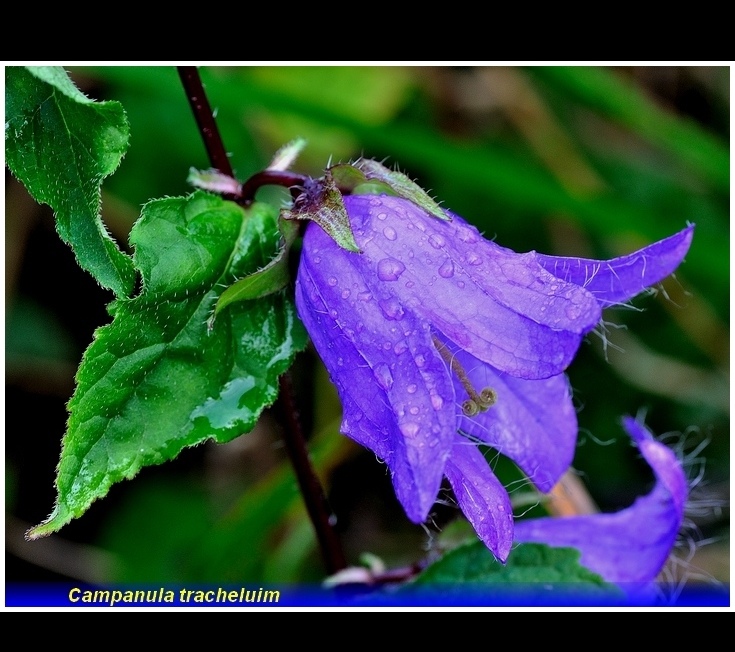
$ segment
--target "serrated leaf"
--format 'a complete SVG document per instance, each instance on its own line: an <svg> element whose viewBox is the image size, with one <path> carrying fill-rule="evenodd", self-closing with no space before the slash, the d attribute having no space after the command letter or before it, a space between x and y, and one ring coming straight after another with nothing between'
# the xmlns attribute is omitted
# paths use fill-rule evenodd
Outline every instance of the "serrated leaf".
<svg viewBox="0 0 735 652"><path fill-rule="evenodd" d="M377 161L370 159L361 159L354 164L365 176L368 181L377 181L385 183L394 191L397 196L410 200L433 216L445 221L450 219L437 203L433 200L427 192L403 173L387 168Z"/></svg>
<svg viewBox="0 0 735 652"><path fill-rule="evenodd" d="M282 242L279 250L275 257L263 268L235 282L224 291L219 298L209 324L211 326L219 312L233 302L256 299L276 292L286 287L290 279L288 264L288 253L298 233L298 227L292 222L281 219L279 223L282 234Z"/></svg>
<svg viewBox="0 0 735 652"><path fill-rule="evenodd" d="M580 552L571 548L554 548L539 544L523 544L515 547L504 565L497 560L482 542L474 541L456 548L426 568L409 586L448 584L456 585L458 591L466 590L467 585L508 584L523 586L538 583L546 585L568 585L572 583L594 589L616 591L616 587L605 583L601 577L579 564Z"/></svg>
<svg viewBox="0 0 735 652"><path fill-rule="evenodd" d="M116 102L96 102L86 97L76 88L61 67L8 67L6 71L6 161L11 171L25 186L36 201L50 205L55 214L57 230L61 238L70 245L81 267L90 272L101 285L112 290L118 296L126 297L132 293L135 282L135 273L131 259L119 249L108 233L100 218L100 188L102 180L116 170L128 146L129 126L122 106Z"/></svg>
<svg viewBox="0 0 735 652"><path fill-rule="evenodd" d="M137 298L117 300L112 308L113 322L97 330L94 341L86 352L77 375L77 389L69 404L70 417L57 473L57 503L49 519L29 532L29 539L47 535L83 513L95 499L104 496L113 483L133 476L144 466L170 461L184 448L212 439L222 443L252 429L262 410L278 397L278 376L289 367L296 352L306 345L306 335L291 301L282 293L231 305L221 313L211 332L206 323L225 285L264 266L276 252L280 238L276 225L277 209L257 202L247 209L200 191L189 197L157 200L146 205L131 234L135 262L143 277L143 290Z"/></svg>

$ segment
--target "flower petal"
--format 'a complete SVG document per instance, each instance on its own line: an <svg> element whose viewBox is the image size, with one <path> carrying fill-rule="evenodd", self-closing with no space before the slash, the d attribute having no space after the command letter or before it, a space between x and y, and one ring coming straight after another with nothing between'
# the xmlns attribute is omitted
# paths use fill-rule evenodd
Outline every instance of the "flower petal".
<svg viewBox="0 0 735 652"><path fill-rule="evenodd" d="M557 546L571 546L580 550L582 564L608 581L618 583L648 583L654 580L663 567L673 547L682 521L687 492L687 484L684 472L673 451L653 437L646 429L629 416L623 421L627 432L637 443L642 454L656 475L656 485L650 493L636 500L632 506L616 513L562 518L545 518L524 520L516 523L515 539L519 542L537 542Z"/></svg>
<svg viewBox="0 0 735 652"><path fill-rule="evenodd" d="M694 224L680 232L628 255L606 261L567 257L557 257L540 254L535 254L536 260L547 270L556 277L583 287L594 295L603 307L626 302L647 288L669 276L681 263L689 249L693 236Z"/></svg>
<svg viewBox="0 0 735 652"><path fill-rule="evenodd" d="M493 473L487 461L480 451L477 445L463 437L457 435L452 451L451 457L447 462L445 473L451 485L462 511L473 526L479 537L501 562L505 562L511 549L513 538L513 513L508 493Z"/></svg>
<svg viewBox="0 0 735 652"><path fill-rule="evenodd" d="M568 366L579 346L582 336L597 324L601 315L598 303L586 290L557 278L540 266L533 253L520 255L484 240L476 230L456 216L451 222L433 218L409 201L392 196L345 196L345 202L358 244L363 252L365 276L373 287L382 286L408 311L414 312L474 356L507 373L523 378L543 378L558 374Z"/></svg>
<svg viewBox="0 0 735 652"><path fill-rule="evenodd" d="M472 417L460 415L459 426L460 431L489 445L515 462L542 492L549 492L572 462L576 446L578 426L568 381L563 373L547 379L533 380L520 379L503 373L480 361L464 351L448 344L448 348L466 372L471 383L478 392L489 387L496 392L497 400L494 405ZM458 377L454 376L456 397L460 403L468 397Z"/></svg>
<svg viewBox="0 0 735 652"><path fill-rule="evenodd" d="M297 309L339 393L344 409L342 431L374 452L389 465L398 497L412 521L423 522L436 499L456 430L453 386L446 366L433 345L429 326L407 311L389 294L368 287L361 268L362 256L339 249L317 225L308 225L295 289Z"/></svg>

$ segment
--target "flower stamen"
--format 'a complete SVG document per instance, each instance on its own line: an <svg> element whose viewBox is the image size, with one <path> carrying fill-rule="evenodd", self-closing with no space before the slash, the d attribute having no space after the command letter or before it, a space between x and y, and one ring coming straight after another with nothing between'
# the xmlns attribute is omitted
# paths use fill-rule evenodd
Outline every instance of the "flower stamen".
<svg viewBox="0 0 735 652"><path fill-rule="evenodd" d="M497 402L497 393L494 389L487 387L478 392L472 384L466 371L458 360L436 336L432 335L432 339L435 347L444 361L448 364L459 380L466 392L469 398L462 403L462 410L465 416L471 417L476 415L480 412L484 412Z"/></svg>

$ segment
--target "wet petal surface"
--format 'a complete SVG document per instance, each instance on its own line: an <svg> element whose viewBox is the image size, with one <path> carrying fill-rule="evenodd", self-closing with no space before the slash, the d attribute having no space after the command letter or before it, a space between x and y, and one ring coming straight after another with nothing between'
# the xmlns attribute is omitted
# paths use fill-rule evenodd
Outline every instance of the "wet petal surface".
<svg viewBox="0 0 735 652"><path fill-rule="evenodd" d="M595 296L603 307L626 302L649 287L661 281L672 273L683 260L690 247L693 236L693 225L677 233L631 254L606 261L567 257L558 257L541 254L534 254L539 264L556 277L583 287Z"/></svg>
<svg viewBox="0 0 735 652"><path fill-rule="evenodd" d="M513 513L508 493L493 473L477 445L463 437L457 435L451 457L446 466L446 475L463 512L473 526L479 537L500 561L505 562L510 551L513 539Z"/></svg>
<svg viewBox="0 0 735 652"><path fill-rule="evenodd" d="M662 569L672 550L683 519L683 512L687 494L687 481L681 465L673 451L657 440L640 424L627 416L624 420L625 429L638 445L642 455L651 466L656 476L656 485L650 493L636 500L633 505L616 513L562 518L545 518L524 520L516 523L515 541L546 543L553 546L572 546L581 551L581 563L612 583L651 583Z"/></svg>

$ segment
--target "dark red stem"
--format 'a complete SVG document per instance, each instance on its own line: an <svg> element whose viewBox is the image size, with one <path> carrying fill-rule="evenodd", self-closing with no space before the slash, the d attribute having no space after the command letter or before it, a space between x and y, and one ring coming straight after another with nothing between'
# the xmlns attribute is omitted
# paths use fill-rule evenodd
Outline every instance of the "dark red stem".
<svg viewBox="0 0 735 652"><path fill-rule="evenodd" d="M331 575L347 567L340 540L333 527L336 522L321 485L310 461L295 399L295 395L289 372L285 372L280 378L279 407L285 418L288 436L284 436L285 445L299 484L309 516L313 524L327 571Z"/></svg>
<svg viewBox="0 0 735 652"><path fill-rule="evenodd" d="M297 408L292 384L289 376L286 372L280 377L279 408L285 422L283 430L284 441L306 505L307 511L315 531L327 572L332 574L346 567L344 552L333 526L335 520L319 480L310 462ZM178 67L179 73L207 151L211 166L230 177L234 175L196 67ZM243 187L243 196L240 200L252 201L256 190L264 184L273 184L299 187L307 177L288 172L265 171L252 176Z"/></svg>
<svg viewBox="0 0 735 652"><path fill-rule="evenodd" d="M212 167L229 176L235 177L228 158L199 74L197 66L179 66L178 71L185 91L193 112Z"/></svg>
<svg viewBox="0 0 735 652"><path fill-rule="evenodd" d="M309 178L307 176L289 171L271 170L264 170L253 175L242 185L240 201L246 203L253 201L256 193L259 188L265 185L279 185L291 189L293 198L302 191L304 182Z"/></svg>

